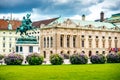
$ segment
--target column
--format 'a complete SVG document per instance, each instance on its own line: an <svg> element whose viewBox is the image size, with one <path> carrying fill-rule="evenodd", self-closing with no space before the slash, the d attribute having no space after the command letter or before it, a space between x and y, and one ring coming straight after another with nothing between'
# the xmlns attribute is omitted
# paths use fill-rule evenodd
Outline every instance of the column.
<svg viewBox="0 0 120 80"><path fill-rule="evenodd" d="M67 48L67 35L64 35L64 48Z"/></svg>
<svg viewBox="0 0 120 80"><path fill-rule="evenodd" d="M73 48L73 35L70 35L70 48Z"/></svg>
<svg viewBox="0 0 120 80"><path fill-rule="evenodd" d="M105 39L105 48L108 48L109 46L108 39L108 35Z"/></svg>
<svg viewBox="0 0 120 80"><path fill-rule="evenodd" d="M111 38L112 42L111 40L111 47L114 48L115 48L115 40L113 35Z"/></svg>
<svg viewBox="0 0 120 80"><path fill-rule="evenodd" d="M76 35L76 41L75 41L77 49L78 48L80 48L80 36L78 35Z"/></svg>

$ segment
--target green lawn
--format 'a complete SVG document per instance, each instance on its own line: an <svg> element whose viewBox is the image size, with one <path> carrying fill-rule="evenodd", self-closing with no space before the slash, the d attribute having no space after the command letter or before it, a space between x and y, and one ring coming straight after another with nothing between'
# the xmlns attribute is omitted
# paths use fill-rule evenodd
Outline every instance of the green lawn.
<svg viewBox="0 0 120 80"><path fill-rule="evenodd" d="M120 64L88 64L84 65L61 65L57 66L49 65L30 66L29 65L15 66L9 66L3 65L1 66L0 64L0 80L120 80Z"/></svg>

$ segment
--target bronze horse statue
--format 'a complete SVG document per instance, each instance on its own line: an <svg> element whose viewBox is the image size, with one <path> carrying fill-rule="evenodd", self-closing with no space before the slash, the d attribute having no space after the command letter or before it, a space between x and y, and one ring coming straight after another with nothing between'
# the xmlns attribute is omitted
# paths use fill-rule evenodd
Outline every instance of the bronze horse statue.
<svg viewBox="0 0 120 80"><path fill-rule="evenodd" d="M32 26L32 22L29 17L32 15L28 14L25 16L28 18L23 17L22 24L20 25L21 26L16 29L16 35L19 31L21 33L19 34L23 37L22 35L25 34L27 36L29 36L27 32L29 30L31 30L35 32L34 28L35 29L37 29Z"/></svg>

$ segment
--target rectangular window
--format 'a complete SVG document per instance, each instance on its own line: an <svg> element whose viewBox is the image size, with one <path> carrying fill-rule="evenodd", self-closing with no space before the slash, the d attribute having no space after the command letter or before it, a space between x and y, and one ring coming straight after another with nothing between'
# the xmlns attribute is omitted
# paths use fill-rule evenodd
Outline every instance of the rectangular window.
<svg viewBox="0 0 120 80"><path fill-rule="evenodd" d="M9 52L11 52L11 49L9 49Z"/></svg>
<svg viewBox="0 0 120 80"><path fill-rule="evenodd" d="M8 39L11 41L11 38Z"/></svg>
<svg viewBox="0 0 120 80"><path fill-rule="evenodd" d="M3 43L3 47L5 47L5 43Z"/></svg>
<svg viewBox="0 0 120 80"><path fill-rule="evenodd" d="M3 40L5 40L5 37L3 37Z"/></svg>
<svg viewBox="0 0 120 80"><path fill-rule="evenodd" d="M20 52L24 51L23 50L22 45L20 48Z"/></svg>
<svg viewBox="0 0 120 80"><path fill-rule="evenodd" d="M3 49L3 52L5 52L5 49Z"/></svg>
<svg viewBox="0 0 120 80"><path fill-rule="evenodd" d="M47 49L49 46L49 37L47 37Z"/></svg>
<svg viewBox="0 0 120 80"><path fill-rule="evenodd" d="M17 45L16 47L16 52L18 52L19 51L19 47Z"/></svg>
<svg viewBox="0 0 120 80"><path fill-rule="evenodd" d="M73 36L73 46L75 49L76 45L76 36Z"/></svg>
<svg viewBox="0 0 120 80"><path fill-rule="evenodd" d="M5 32L2 33L5 34Z"/></svg>
<svg viewBox="0 0 120 80"><path fill-rule="evenodd" d="M70 47L70 36L67 36L67 47Z"/></svg>
<svg viewBox="0 0 120 80"><path fill-rule="evenodd" d="M60 36L60 46L63 47L63 36Z"/></svg>
<svg viewBox="0 0 120 80"><path fill-rule="evenodd" d="M82 40L82 47L84 47L84 40Z"/></svg>
<svg viewBox="0 0 120 80"><path fill-rule="evenodd" d="M9 43L9 48L11 48L11 43Z"/></svg>
<svg viewBox="0 0 120 80"><path fill-rule="evenodd" d="M46 38L44 36L44 49L46 46Z"/></svg>
<svg viewBox="0 0 120 80"><path fill-rule="evenodd" d="M53 46L53 38L51 36L51 49Z"/></svg>
<svg viewBox="0 0 120 80"><path fill-rule="evenodd" d="M29 52L33 52L33 46L29 46Z"/></svg>
<svg viewBox="0 0 120 80"><path fill-rule="evenodd" d="M17 37L14 39L17 40Z"/></svg>
<svg viewBox="0 0 120 80"><path fill-rule="evenodd" d="M39 35L38 37L38 42L39 40Z"/></svg>

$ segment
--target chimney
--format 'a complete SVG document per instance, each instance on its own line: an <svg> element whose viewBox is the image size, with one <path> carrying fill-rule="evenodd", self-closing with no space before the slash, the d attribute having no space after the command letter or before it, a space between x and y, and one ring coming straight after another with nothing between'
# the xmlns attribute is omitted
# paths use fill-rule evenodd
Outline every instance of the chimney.
<svg viewBox="0 0 120 80"><path fill-rule="evenodd" d="M104 20L104 14L103 10L100 14L100 22L103 22Z"/></svg>
<svg viewBox="0 0 120 80"><path fill-rule="evenodd" d="M82 21L85 21L85 15L83 13L82 17Z"/></svg>

